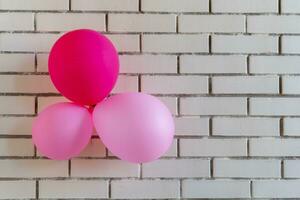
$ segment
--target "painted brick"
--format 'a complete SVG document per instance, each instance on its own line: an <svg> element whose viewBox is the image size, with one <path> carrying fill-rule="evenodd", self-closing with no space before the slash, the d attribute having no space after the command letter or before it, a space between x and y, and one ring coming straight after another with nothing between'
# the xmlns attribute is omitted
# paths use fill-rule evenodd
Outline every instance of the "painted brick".
<svg viewBox="0 0 300 200"><path fill-rule="evenodd" d="M250 156L254 156L265 157L269 156L269 157L290 156L299 156L300 152L300 140L298 139L289 139L269 138L260 138L258 139L251 139L250 142Z"/></svg>
<svg viewBox="0 0 300 200"><path fill-rule="evenodd" d="M40 178L47 177L67 177L68 175L68 162L66 161L56 161L52 160L36 159L15 159L17 160L12 159L6 160L0 160L0 166L1 170L0 173L0 177L11 178L31 178L42 177Z"/></svg>
<svg viewBox="0 0 300 200"><path fill-rule="evenodd" d="M300 184L300 180L260 180L258 181L253 181L253 197L258 198L299 198L300 196L300 191L296 188L299 188Z"/></svg>
<svg viewBox="0 0 300 200"><path fill-rule="evenodd" d="M212 123L213 124L212 133L213 135L228 136L279 136L280 132L280 125L279 118L227 118L223 117L221 118L217 117L219 118L213 118Z"/></svg>
<svg viewBox="0 0 300 200"><path fill-rule="evenodd" d="M104 14L84 13L65 13L61 14L55 13L38 13L36 17L37 26L37 30L40 31L68 31L74 29L79 29L83 28L88 29L93 29L99 31L104 31L105 29L105 16Z"/></svg>
<svg viewBox="0 0 300 200"><path fill-rule="evenodd" d="M72 10L89 11L138 11L138 0L91 0L87 1L83 0L71 0L71 8Z"/></svg>
<svg viewBox="0 0 300 200"><path fill-rule="evenodd" d="M185 198L250 198L250 182L246 180L183 180L182 187L182 191L184 199Z"/></svg>
<svg viewBox="0 0 300 200"><path fill-rule="evenodd" d="M231 97L218 97L220 98L212 97L192 97L190 98L181 98L180 101L181 114L186 115L243 115L247 114L247 103L245 98Z"/></svg>
<svg viewBox="0 0 300 200"><path fill-rule="evenodd" d="M229 178L227 177L234 178L280 178L281 174L280 160L253 160L255 159L249 160L238 160L218 159L214 159L213 163L214 167L214 172L213 170L214 177L225 178Z"/></svg>
<svg viewBox="0 0 300 200"><path fill-rule="evenodd" d="M0 189L1 187L0 194L0 198L3 199L16 199L22 197L20 198L33 199L35 198L36 190L36 182L34 181L14 180L10 181L6 180L8 181L0 181Z"/></svg>
<svg viewBox="0 0 300 200"><path fill-rule="evenodd" d="M164 0L163 2L159 0L142 0L141 3L142 7L142 11L163 12L208 12L209 10L209 1L207 0Z"/></svg>
<svg viewBox="0 0 300 200"><path fill-rule="evenodd" d="M141 89L143 92L155 94L199 94L208 93L208 77L202 76L142 76L141 87Z"/></svg>
<svg viewBox="0 0 300 200"><path fill-rule="evenodd" d="M269 116L276 115L283 115L281 116L288 115L294 116L296 115L300 115L300 99L298 98L250 98L250 114L253 115L265 115Z"/></svg>
<svg viewBox="0 0 300 200"><path fill-rule="evenodd" d="M42 198L50 199L81 198L108 198L108 182L103 180L45 180L39 182L39 197Z"/></svg>
<svg viewBox="0 0 300 200"><path fill-rule="evenodd" d="M219 76L217 77L213 77L212 80L212 92L218 94L278 94L279 92L279 77L277 76ZM260 87L263 85L265 87Z"/></svg>
<svg viewBox="0 0 300 200"><path fill-rule="evenodd" d="M145 52L171 53L182 53L180 52L187 53L208 52L208 39L207 35L200 35L182 34L178 35L162 34L160 35L143 35L142 38L142 51Z"/></svg>
<svg viewBox="0 0 300 200"><path fill-rule="evenodd" d="M13 115L20 114L34 114L35 110L35 101L34 97L22 96L0 96L0 114L15 114Z"/></svg>
<svg viewBox="0 0 300 200"><path fill-rule="evenodd" d="M122 55L119 57L120 61L120 73L129 73L150 74L163 74L168 73L173 74L177 73L177 57L172 55Z"/></svg>
<svg viewBox="0 0 300 200"><path fill-rule="evenodd" d="M44 1L36 0L1 0L0 3L0 9L3 10L27 10L31 11L32 10L46 11L58 10L68 10L69 5L69 1L67 0L42 0Z"/></svg>
<svg viewBox="0 0 300 200"><path fill-rule="evenodd" d="M209 160L193 159L171 159L173 160L167 159L169 160L160 160L154 161L150 163L144 163L142 167L142 176L147 178L152 177L157 177L174 178L179 177L177 178L198 177L209 177L210 171L210 167Z"/></svg>
<svg viewBox="0 0 300 200"><path fill-rule="evenodd" d="M193 33L214 32L230 33L239 32L245 32L245 18L244 16L234 15L180 15L179 18L179 32L188 33ZM209 21L209 23L206 22ZM190 25L193 24L192 26Z"/></svg>
<svg viewBox="0 0 300 200"><path fill-rule="evenodd" d="M97 160L90 160L79 159L75 160L72 160L71 165L71 176L74 177L138 177L139 175L139 165L135 164L132 164L124 161L118 160L107 160L103 159Z"/></svg>
<svg viewBox="0 0 300 200"><path fill-rule="evenodd" d="M175 118L175 129L176 135L183 136L189 136L204 135L208 136L209 132L209 118L190 117L178 117L180 118Z"/></svg>
<svg viewBox="0 0 300 200"><path fill-rule="evenodd" d="M180 56L180 73L186 73L209 74L232 74L247 73L246 58L245 56L233 55L221 56L223 55L211 55L207 56L203 55L182 55L184 56Z"/></svg>
<svg viewBox="0 0 300 200"><path fill-rule="evenodd" d="M20 156L18 157L27 156L34 156L34 146L31 139L13 139L1 138L0 141L0 156Z"/></svg>
<svg viewBox="0 0 300 200"><path fill-rule="evenodd" d="M250 56L250 73L257 74L300 74L300 68L298 67L300 64L300 57L296 56Z"/></svg>
<svg viewBox="0 0 300 200"><path fill-rule="evenodd" d="M300 119L298 118L284 118L283 123L283 125L284 135L291 136L299 136L300 134Z"/></svg>
<svg viewBox="0 0 300 200"><path fill-rule="evenodd" d="M29 76L21 75L0 75L0 92L5 93L58 93L50 79L50 77L46 75L27 75Z"/></svg>
<svg viewBox="0 0 300 200"><path fill-rule="evenodd" d="M176 16L174 15L168 15L148 14L109 14L108 17L109 24L108 25L108 30L114 32L176 32Z"/></svg>
<svg viewBox="0 0 300 200"><path fill-rule="evenodd" d="M114 180L111 182L112 198L117 199L121 199L126 198L130 199L149 198L155 199L172 198L179 198L179 190L180 186L179 181L173 180Z"/></svg>
<svg viewBox="0 0 300 200"><path fill-rule="evenodd" d="M34 72L35 64L35 59L34 54L0 54L0 72Z"/></svg>
<svg viewBox="0 0 300 200"><path fill-rule="evenodd" d="M246 139L209 139L205 138L203 139L180 139L180 156L189 157L200 156L205 157L216 156L214 157L224 156L233 157L246 156L247 154L247 143Z"/></svg>
<svg viewBox="0 0 300 200"><path fill-rule="evenodd" d="M278 5L277 0L212 0L212 12L221 13L277 13L278 11Z"/></svg>
<svg viewBox="0 0 300 200"><path fill-rule="evenodd" d="M30 135L32 130L32 127L33 117L0 117L0 125L1 123L0 130L0 135Z"/></svg>
<svg viewBox="0 0 300 200"><path fill-rule="evenodd" d="M212 38L212 52L217 53L277 53L278 51L278 37L274 36L256 35L237 35L239 36L231 35L213 35Z"/></svg>

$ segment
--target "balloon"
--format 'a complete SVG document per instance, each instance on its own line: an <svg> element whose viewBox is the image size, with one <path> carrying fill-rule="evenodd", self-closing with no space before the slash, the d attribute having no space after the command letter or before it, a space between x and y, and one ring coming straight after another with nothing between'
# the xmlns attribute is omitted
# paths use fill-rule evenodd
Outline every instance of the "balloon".
<svg viewBox="0 0 300 200"><path fill-rule="evenodd" d="M165 105L155 97L141 93L125 93L110 97L96 105L93 114L93 121L98 134L105 146L115 155L121 159L131 162L138 163L148 162L157 159L167 151L173 141L174 131L174 122L171 114Z"/></svg>
<svg viewBox="0 0 300 200"><path fill-rule="evenodd" d="M59 92L67 98L76 103L84 105L95 105L107 96L113 88L116 82L119 70L119 61L117 52L112 43L103 35L95 31L86 29L82 29L76 30L67 33L58 39L52 48L50 53L48 63L50 76L52 81Z"/></svg>
<svg viewBox="0 0 300 200"><path fill-rule="evenodd" d="M40 153L49 158L57 160L66 160L79 154L82 149L87 145L91 137L93 129L93 125L91 113L85 107L71 103L58 103L50 106L43 110L38 116L33 123L33 127L32 134L33 141L37 148Z"/></svg>

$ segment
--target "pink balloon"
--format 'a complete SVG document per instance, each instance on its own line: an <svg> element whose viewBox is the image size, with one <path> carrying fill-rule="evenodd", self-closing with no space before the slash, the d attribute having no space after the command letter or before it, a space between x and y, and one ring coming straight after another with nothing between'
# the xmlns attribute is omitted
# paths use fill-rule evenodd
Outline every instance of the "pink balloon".
<svg viewBox="0 0 300 200"><path fill-rule="evenodd" d="M72 101L84 105L95 105L107 96L113 88L117 79L119 68L118 54L112 43L103 35L93 30L82 29L76 30L67 33L57 40L51 50L48 61L50 77L55 86L60 93Z"/></svg>
<svg viewBox="0 0 300 200"><path fill-rule="evenodd" d="M95 108L93 114L93 119L95 127L104 145L115 155L121 159L124 160L136 163L148 162L156 159L163 155L168 149L172 143L174 134L174 122L171 114L165 105L155 97L141 93L125 93L110 97L98 104Z"/></svg>
<svg viewBox="0 0 300 200"><path fill-rule="evenodd" d="M88 109L82 106L71 103L58 103L50 106L43 110L38 116L35 120L33 124L32 135L33 141L37 148L40 153L49 158L57 160L66 160L78 155L83 148L87 145L91 137L93 129L92 117Z"/></svg>

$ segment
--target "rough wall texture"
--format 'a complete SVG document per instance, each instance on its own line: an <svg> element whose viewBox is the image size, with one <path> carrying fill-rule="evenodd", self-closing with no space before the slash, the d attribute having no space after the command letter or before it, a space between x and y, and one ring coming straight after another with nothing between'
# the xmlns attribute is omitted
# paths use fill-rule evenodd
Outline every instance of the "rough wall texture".
<svg viewBox="0 0 300 200"><path fill-rule="evenodd" d="M188 198L300 198L300 111L300 12L300 0L294 0L29 0L0 0L0 186L0 199L49 198L157 199ZM55 40L64 32L75 28L91 28L105 33L115 44L120 52L121 72L117 85L113 92L140 91L154 94L166 103L174 115L176 123L176 135L173 146L167 154L158 161L141 165L130 164L117 159L106 150L97 138L92 139L91 143L79 157L70 161L53 161L45 159L37 152L31 142L31 122L38 112L51 103L64 100L51 85L47 70L47 53Z"/></svg>

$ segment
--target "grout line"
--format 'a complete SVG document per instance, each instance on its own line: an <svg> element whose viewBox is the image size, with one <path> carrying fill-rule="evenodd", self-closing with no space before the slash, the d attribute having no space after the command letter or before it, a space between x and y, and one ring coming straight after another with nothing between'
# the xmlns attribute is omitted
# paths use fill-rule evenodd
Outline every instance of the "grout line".
<svg viewBox="0 0 300 200"><path fill-rule="evenodd" d="M36 186L35 184L36 192L35 190L36 194L35 192L35 198L38 199L39 199L39 182L40 181L36 180Z"/></svg>
<svg viewBox="0 0 300 200"><path fill-rule="evenodd" d="M214 167L214 158L211 158L210 163L210 178L214 178L214 169L213 171Z"/></svg>
<svg viewBox="0 0 300 200"><path fill-rule="evenodd" d="M281 160L280 164L281 166L281 178L283 179L285 175L284 174L284 160Z"/></svg>
<svg viewBox="0 0 300 200"><path fill-rule="evenodd" d="M282 4L281 0L278 0L278 14L281 15L282 13Z"/></svg>
<svg viewBox="0 0 300 200"><path fill-rule="evenodd" d="M71 177L71 160L68 160L68 176Z"/></svg>
<svg viewBox="0 0 300 200"><path fill-rule="evenodd" d="M108 25L109 21L108 14L107 12L105 15L105 31L108 32L109 30L109 26Z"/></svg>
<svg viewBox="0 0 300 200"><path fill-rule="evenodd" d="M72 11L72 0L69 0L69 6L68 10L71 11Z"/></svg>

